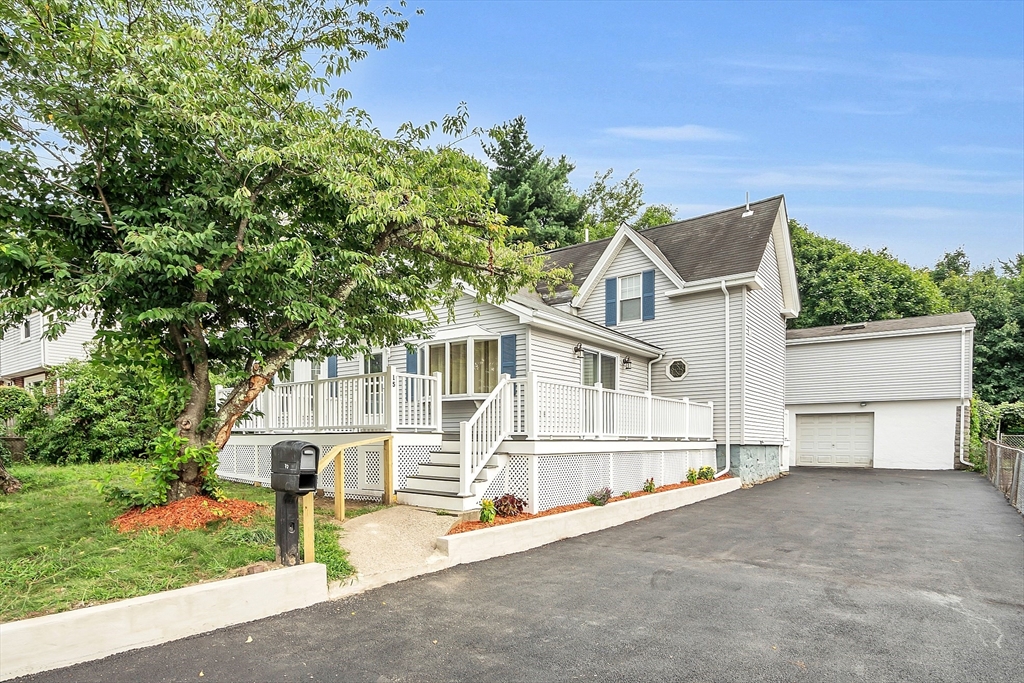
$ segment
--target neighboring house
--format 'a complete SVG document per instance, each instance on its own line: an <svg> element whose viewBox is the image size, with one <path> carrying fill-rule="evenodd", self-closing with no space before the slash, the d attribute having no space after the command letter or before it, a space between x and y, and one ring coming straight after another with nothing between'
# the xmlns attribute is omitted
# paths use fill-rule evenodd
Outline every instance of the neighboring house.
<svg viewBox="0 0 1024 683"><path fill-rule="evenodd" d="M800 313L784 197L778 197L639 232L624 226L614 237L547 252L552 266L572 266L574 284L515 295L501 304L480 303L469 291L456 303L453 319L441 308L430 338L347 360L331 358L320 364L295 363L291 379L264 393L253 418L240 422L220 461L222 477L267 481L270 445L284 433L306 432L304 438L326 447L357 440L346 432L385 432L395 435L395 470L400 502L453 510L477 507L480 499L514 492L534 511L581 500L600 487L637 491L649 477L658 484L682 481L688 469L710 464L723 474L730 468L748 484L775 478L784 464L786 319ZM345 453L345 494L370 496L382 490L380 447L354 447Z"/></svg>
<svg viewBox="0 0 1024 683"><path fill-rule="evenodd" d="M65 332L55 339L46 339L48 320L43 314L36 312L27 317L21 325L7 329L0 340L0 383L11 385L29 387L40 384L46 380L48 369L75 359L84 359L88 357L86 346L95 337L95 331L89 319L84 317L69 325Z"/></svg>
<svg viewBox="0 0 1024 683"><path fill-rule="evenodd" d="M969 404L972 393L972 355L975 320L970 313L951 314L792 330L787 335L786 402L789 416L789 431L795 439L788 461L790 465L919 469L951 469L966 458L965 446L969 432Z"/></svg>

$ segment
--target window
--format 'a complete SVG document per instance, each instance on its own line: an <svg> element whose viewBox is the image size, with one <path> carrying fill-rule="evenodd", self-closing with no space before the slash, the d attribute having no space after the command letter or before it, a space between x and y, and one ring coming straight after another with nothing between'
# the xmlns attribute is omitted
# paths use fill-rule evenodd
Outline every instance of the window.
<svg viewBox="0 0 1024 683"><path fill-rule="evenodd" d="M380 373L384 371L384 356L383 352L376 352L378 353L366 354L363 355L363 374L367 374Z"/></svg>
<svg viewBox="0 0 1024 683"><path fill-rule="evenodd" d="M426 350L426 370L428 374L440 373L444 395L465 395L488 394L494 389L498 382L499 374L499 339L495 338L468 338L430 344Z"/></svg>
<svg viewBox="0 0 1024 683"><path fill-rule="evenodd" d="M583 364L583 384L587 386L593 386L600 382L605 389L616 389L616 375L618 359L613 355L608 355L590 351L584 351Z"/></svg>
<svg viewBox="0 0 1024 683"><path fill-rule="evenodd" d="M22 340L27 340L31 338L31 319L25 319L22 326Z"/></svg>
<svg viewBox="0 0 1024 683"><path fill-rule="evenodd" d="M666 368L666 374L669 379L674 381L678 381L684 378L688 372L688 365L683 359L674 359Z"/></svg>
<svg viewBox="0 0 1024 683"><path fill-rule="evenodd" d="M620 321L625 321L640 320L642 313L641 296L642 298L642 283L641 274L624 277L619 278L619 289L620 293L619 300L619 317Z"/></svg>
<svg viewBox="0 0 1024 683"><path fill-rule="evenodd" d="M498 383L498 339L474 340L474 393L490 393Z"/></svg>

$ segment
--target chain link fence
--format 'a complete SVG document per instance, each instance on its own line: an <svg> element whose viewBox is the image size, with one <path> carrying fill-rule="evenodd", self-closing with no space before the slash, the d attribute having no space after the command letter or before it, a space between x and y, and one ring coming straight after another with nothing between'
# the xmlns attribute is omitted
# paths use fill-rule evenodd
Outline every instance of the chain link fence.
<svg viewBox="0 0 1024 683"><path fill-rule="evenodd" d="M996 488L1003 492L1011 504L1020 512L1024 513L1024 486L1021 486L1021 479L1024 474L1024 450L987 440L986 445L987 467L987 476Z"/></svg>
<svg viewBox="0 0 1024 683"><path fill-rule="evenodd" d="M1002 445L1017 449L1024 450L1024 434L1001 434L997 442Z"/></svg>

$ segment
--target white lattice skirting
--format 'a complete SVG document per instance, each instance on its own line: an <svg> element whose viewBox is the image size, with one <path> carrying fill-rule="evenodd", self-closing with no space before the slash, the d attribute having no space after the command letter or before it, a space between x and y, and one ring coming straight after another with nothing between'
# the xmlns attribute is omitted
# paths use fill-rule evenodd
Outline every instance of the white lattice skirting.
<svg viewBox="0 0 1024 683"><path fill-rule="evenodd" d="M226 480L247 483L258 483L269 487L270 479L270 455L273 442L290 438L306 439L309 435L280 435L276 436L234 436L220 455L217 476ZM378 499L383 492L382 445L376 444L344 449L344 471L345 497L352 499ZM407 477L416 473L417 463L429 461L430 453L439 449L439 445L427 443L398 443L395 447L395 482L398 489L404 488ZM324 469L319 479L319 486L327 496L334 497L334 463L330 462ZM321 449L321 453L326 453L341 441L335 435L333 443L330 434L321 434L312 439Z"/></svg>
<svg viewBox="0 0 1024 683"><path fill-rule="evenodd" d="M541 455L509 455L505 464L491 481L483 497L494 499L506 493L510 493L524 500L531 511L541 511L554 507L582 502L592 493L604 487L611 488L613 495L640 490L648 479L654 479L655 486L683 482L690 468L698 469L703 466L716 467L716 453L714 449L698 450ZM534 472L536 482L531 482L531 460L536 461Z"/></svg>

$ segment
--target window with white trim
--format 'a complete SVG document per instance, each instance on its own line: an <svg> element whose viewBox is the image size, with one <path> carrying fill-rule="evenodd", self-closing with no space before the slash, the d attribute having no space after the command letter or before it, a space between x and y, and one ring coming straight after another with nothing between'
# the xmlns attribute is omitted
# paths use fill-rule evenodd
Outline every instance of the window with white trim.
<svg viewBox="0 0 1024 683"><path fill-rule="evenodd" d="M673 359L666 367L666 376L673 381L681 381L688 373L688 364L682 359Z"/></svg>
<svg viewBox="0 0 1024 683"><path fill-rule="evenodd" d="M500 358L498 335L485 337L470 337L445 341L427 345L423 354L425 369L428 374L438 373L442 375L442 394L453 396L468 396L489 394L498 383Z"/></svg>
<svg viewBox="0 0 1024 683"><path fill-rule="evenodd" d="M29 340L31 337L31 318L27 318L23 321L22 328L22 340Z"/></svg>
<svg viewBox="0 0 1024 683"><path fill-rule="evenodd" d="M618 360L617 356L584 350L582 366L582 383L586 386L593 386L600 382L605 389L616 389Z"/></svg>
<svg viewBox="0 0 1024 683"><path fill-rule="evenodd" d="M384 372L385 366L384 352L375 352L377 353L365 354L363 356L363 374L371 374Z"/></svg>
<svg viewBox="0 0 1024 683"><path fill-rule="evenodd" d="M625 321L641 320L642 315L642 278L640 274L636 274L619 278L618 290L619 294L619 321Z"/></svg>

